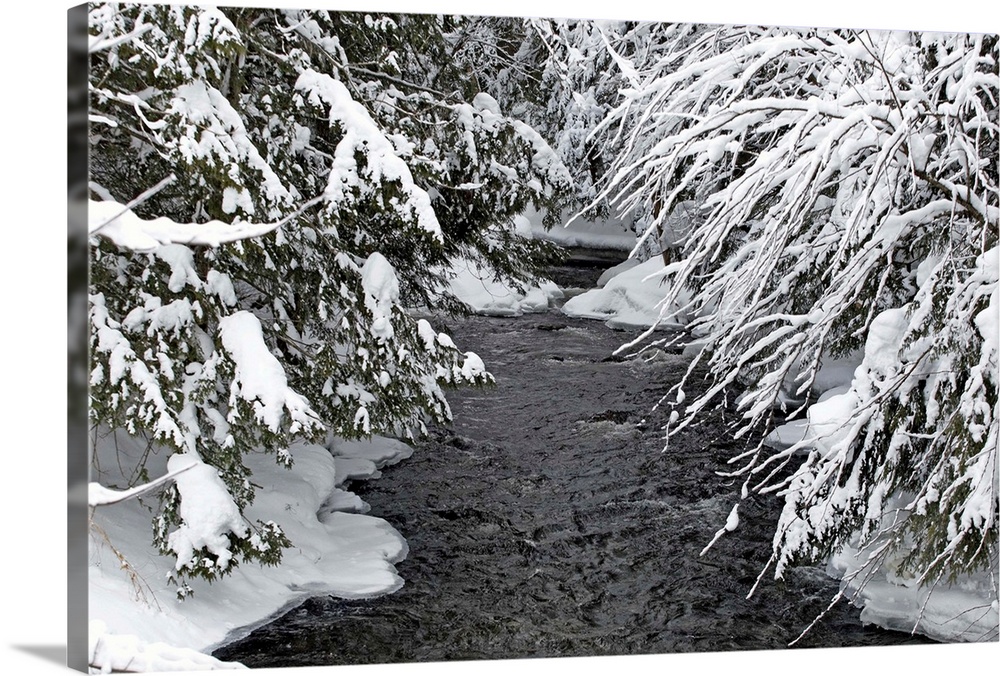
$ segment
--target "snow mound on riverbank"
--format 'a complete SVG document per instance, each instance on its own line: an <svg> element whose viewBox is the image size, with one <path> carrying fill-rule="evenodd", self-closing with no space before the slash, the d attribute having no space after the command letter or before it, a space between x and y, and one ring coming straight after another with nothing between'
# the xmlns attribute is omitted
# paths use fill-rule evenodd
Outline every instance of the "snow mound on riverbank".
<svg viewBox="0 0 1000 676"><path fill-rule="evenodd" d="M210 584L202 579L188 581L195 594L180 602L166 576L173 568L173 558L160 555L151 544L150 523L156 498L136 499L96 508L89 540L89 607L92 648L100 638L100 651L91 650L99 668L118 668L123 659L153 669L209 669L209 661L194 660L189 650L207 653L224 642L237 639L281 611L313 595L328 594L345 598L365 598L395 591L403 584L393 565L407 556L407 545L402 536L383 519L339 510L368 511L362 500L342 487L350 479L339 472L339 464L368 463L376 470L410 455L413 449L397 441L378 437L366 442L334 441L335 452L317 444L297 443L288 450L295 464L286 470L270 454L252 453L243 456L259 489L254 503L244 511L250 522L274 520L293 543L277 567L263 567L255 563L243 563L229 575ZM123 487L146 449L145 442L122 433L97 438L94 479L107 486ZM167 452L162 449L145 462L153 478L165 472Z"/></svg>
<svg viewBox="0 0 1000 676"><path fill-rule="evenodd" d="M89 624L89 664L96 668L91 673L131 672L190 671L199 671L245 669L244 665L234 662L224 662L194 650L175 647L162 642L147 642L134 635L109 633L106 624L96 619Z"/></svg>
<svg viewBox="0 0 1000 676"><path fill-rule="evenodd" d="M519 316L526 313L547 311L563 294L557 285L547 279L538 285L526 289L523 293L502 282L496 280L487 272L471 261L461 260L452 267L448 290L477 314L491 316Z"/></svg>
<svg viewBox="0 0 1000 676"><path fill-rule="evenodd" d="M841 580L841 588L852 604L862 609L860 618L863 623L876 625L885 629L921 634L938 641L949 642L995 641L1000 623L993 574L986 570L961 576L955 583L942 582L926 587L919 587L915 578L892 574L893 562L885 562L877 571L867 564L872 547L863 551L850 546L832 556L826 565L829 576ZM796 444L802 444L801 453L808 453L814 446L826 453L850 418L855 394L842 386L830 391L808 410L807 419L786 424L775 429L764 442L777 449L786 449Z"/></svg>
<svg viewBox="0 0 1000 676"><path fill-rule="evenodd" d="M615 277L640 265L639 261L633 258L629 258L624 261L606 270L601 274L596 282L596 287L603 288Z"/></svg>
<svg viewBox="0 0 1000 676"><path fill-rule="evenodd" d="M607 280L603 288L592 289L569 300L562 306L562 311L569 316L603 320L613 328L636 328L645 329L654 325L659 329L679 328L688 324L693 318L684 308L691 296L684 292L669 309L661 312L664 298L670 289L664 284L663 272L665 268L660 258L654 258L631 267L621 265L623 271Z"/></svg>
<svg viewBox="0 0 1000 676"><path fill-rule="evenodd" d="M865 565L868 554L849 547L830 558L827 568L828 575L843 580L841 586L854 605L862 608L860 619L864 624L873 624L889 630L920 634L941 642L967 642L996 641L1000 616L997 600L990 601L994 582L986 571L973 575L964 575L953 584L939 584L921 588L913 578L902 578L879 571L870 574ZM866 581L859 590L861 580Z"/></svg>
<svg viewBox="0 0 1000 676"><path fill-rule="evenodd" d="M870 570L871 566L866 565L871 548L864 551L849 546L832 556L827 563L827 574L841 581L841 588L852 604L862 609L859 617L863 623L876 625L885 629L920 634L941 642L964 642L996 640L1000 618L997 601L993 599L995 581L987 570L963 576L953 584L943 582L927 587L920 587L912 577L904 577L888 572L894 565L888 561L878 570ZM827 453L845 428L856 403L853 399L856 395L847 387L841 386L830 390L808 409L806 418L777 427L764 442L781 451L800 444L799 452L805 454L815 447Z"/></svg>

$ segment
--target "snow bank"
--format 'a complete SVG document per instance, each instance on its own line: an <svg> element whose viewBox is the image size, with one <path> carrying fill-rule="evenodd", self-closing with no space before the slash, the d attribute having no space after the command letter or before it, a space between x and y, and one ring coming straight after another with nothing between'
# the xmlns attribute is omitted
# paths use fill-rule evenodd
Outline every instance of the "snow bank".
<svg viewBox="0 0 1000 676"><path fill-rule="evenodd" d="M911 579L905 579L879 571L870 574L864 567L867 555L849 546L828 561L827 572L833 577L843 579L842 587L854 605L862 608L860 618L863 623L871 623L887 629L921 634L942 642L996 641L1000 619L997 600L989 601L993 591L990 575L984 572L974 576L964 575L955 583L921 588ZM865 580L865 586L859 590L859 580Z"/></svg>
<svg viewBox="0 0 1000 676"><path fill-rule="evenodd" d="M661 304L669 289L663 283L662 272L664 268L662 260L656 257L627 269L608 280L603 288L592 289L567 301L561 310L569 316L604 320L612 328L647 328L655 324L660 329L681 327L687 325L693 317L681 308L689 299L689 294L682 293L677 302L661 317Z"/></svg>
<svg viewBox="0 0 1000 676"><path fill-rule="evenodd" d="M411 447L400 441L382 437L375 437L370 440L356 440L352 441L331 437L326 443L335 459L335 487L324 504L324 510L328 512L351 512L366 513L370 510L370 506L353 493L342 488L349 482L356 480L374 479L379 477L381 468L398 462L411 456L413 451Z"/></svg>
<svg viewBox="0 0 1000 676"><path fill-rule="evenodd" d="M519 316L526 313L546 311L565 295L555 283L547 280L536 286L528 288L522 293L503 283L496 281L490 273L471 261L460 259L450 269L450 281L446 289L478 314L492 316ZM567 225L546 230L542 224L542 214L530 208L526 212L514 218L515 231L521 236L547 240L561 245L623 251L630 251L635 244L635 236L627 220L611 218L598 222L581 219L571 220L573 213L562 214ZM612 276L639 263L627 261L604 274L600 286ZM600 319L611 319L601 315Z"/></svg>
<svg viewBox="0 0 1000 676"><path fill-rule="evenodd" d="M776 427L765 439L764 444L779 451L804 442L809 442L822 432L829 434L841 427L849 419L851 407L857 403L856 395L850 394L849 380L847 385L837 385L823 393L814 404L807 409L805 419L798 419ZM805 455L810 451L810 446L803 446L798 453ZM828 450L831 444L829 439L821 442L823 449Z"/></svg>
<svg viewBox="0 0 1000 676"><path fill-rule="evenodd" d="M223 666L205 655L220 644L241 637L281 611L311 595L328 594L345 598L369 597L395 591L403 584L393 565L407 556L405 539L384 520L355 512L367 511L367 505L343 486L356 472L341 472L341 465L368 463L373 471L409 456L413 450L400 442L375 436L370 442L348 442L332 439L333 451L317 444L297 443L288 450L294 464L290 470L279 465L271 454L250 453L244 457L259 488L254 504L244 511L249 522L275 520L293 544L274 568L243 562L227 576L211 584L199 579L188 581L195 593L183 601L176 600L175 586L166 580L173 567L172 557L161 556L151 544L150 523L155 499L132 499L95 508L91 532L89 562L92 665L105 670L120 669L122 664L149 670L209 669ZM98 437L93 479L106 486L123 487L146 450L144 442L121 433ZM168 451L154 449L146 464L152 477L166 472Z"/></svg>
<svg viewBox="0 0 1000 676"><path fill-rule="evenodd" d="M597 288L603 288L615 277L622 273L640 265L639 261L633 258L629 258L624 261L604 271L599 277L596 283Z"/></svg>
<svg viewBox="0 0 1000 676"><path fill-rule="evenodd" d="M97 673L128 672L195 671L244 669L244 665L234 662L224 662L194 650L175 647L162 642L148 642L130 634L110 634L103 622L96 620L89 624L89 665L95 665Z"/></svg>
<svg viewBox="0 0 1000 676"><path fill-rule="evenodd" d="M527 288L523 294L503 283L497 281L487 272L471 261L459 260L452 267L448 290L477 314L493 316L519 316L525 313L547 311L554 301L563 298L563 293L556 284L547 280L536 286Z"/></svg>

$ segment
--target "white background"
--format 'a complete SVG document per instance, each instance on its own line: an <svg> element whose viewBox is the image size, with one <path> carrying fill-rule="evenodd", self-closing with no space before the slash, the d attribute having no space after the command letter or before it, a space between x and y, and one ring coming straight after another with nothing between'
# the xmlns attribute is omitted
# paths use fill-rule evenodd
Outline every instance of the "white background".
<svg viewBox="0 0 1000 676"><path fill-rule="evenodd" d="M2 9L2 39L0 166L3 228L2 341L0 396L4 436L0 437L0 537L3 565L0 617L5 618L0 666L6 675L65 673L57 657L66 642L65 338L66 334L65 269L65 116L66 11L73 3L36 0L14 0ZM499 5L456 0L305 0L232 3L341 9L506 14L845 27L1000 32L1000 12L995 1L949 0L936 2L869 0L826 0L822 6L800 0L707 0L679 3L654 3L637 0L598 2L591 0L517 0ZM254 671L263 675L315 674L380 676L398 674L507 674L512 668L525 675L567 671L579 673L691 674L725 672L784 674L897 673L912 675L979 670L994 674L1000 661L1000 644L870 649L836 649L616 658L575 658L381 667L344 667Z"/></svg>

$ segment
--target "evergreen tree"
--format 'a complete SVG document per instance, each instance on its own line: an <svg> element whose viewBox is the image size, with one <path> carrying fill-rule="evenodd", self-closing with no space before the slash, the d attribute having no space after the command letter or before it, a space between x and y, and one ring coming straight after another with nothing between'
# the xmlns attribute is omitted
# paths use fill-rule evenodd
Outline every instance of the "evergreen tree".
<svg viewBox="0 0 1000 676"><path fill-rule="evenodd" d="M450 418L444 387L491 382L477 355L460 352L448 337L407 313L407 307L456 308L442 290L451 260L462 256L512 283L530 282L555 249L517 235L511 220L531 202L541 207L571 185L568 172L534 129L502 113L496 101L465 78L450 56L461 20L451 17L94 3L90 8L91 320L91 416L93 424L146 436L175 453L170 468L189 467L165 494L154 522L154 540L163 552L177 555L176 576L198 575L213 579L244 559L275 563L287 541L276 524L247 524L241 513L255 493L242 455L262 448L287 463L289 442L298 437L317 439L328 433L352 438L379 432L412 435L424 431L425 420Z"/></svg>

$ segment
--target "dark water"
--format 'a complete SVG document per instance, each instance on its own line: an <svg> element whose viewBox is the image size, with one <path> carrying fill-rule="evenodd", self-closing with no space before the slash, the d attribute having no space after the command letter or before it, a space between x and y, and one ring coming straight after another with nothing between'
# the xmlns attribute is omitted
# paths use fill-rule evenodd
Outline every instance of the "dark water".
<svg viewBox="0 0 1000 676"><path fill-rule="evenodd" d="M837 583L815 568L796 569L779 582L768 577L751 600L745 598L767 558L778 505L775 499L754 498L741 508L741 527L700 558L699 553L726 519L739 487L715 474L739 448L726 432L722 413L708 419L662 452L662 416L649 408L682 374L687 362L678 355L660 353L652 360L612 358L611 353L628 337L597 322L571 319L554 312L511 319L474 317L446 322L455 343L482 356L498 381L495 389L455 391L451 397L455 422L418 446L412 458L384 472L383 478L352 487L372 506L372 514L386 519L408 539L410 555L396 567L406 583L398 593L362 602L316 597L214 655L261 667L782 648L796 638L837 592ZM925 642L919 638L860 625L857 610L842 602L798 644L802 647L880 645Z"/></svg>

